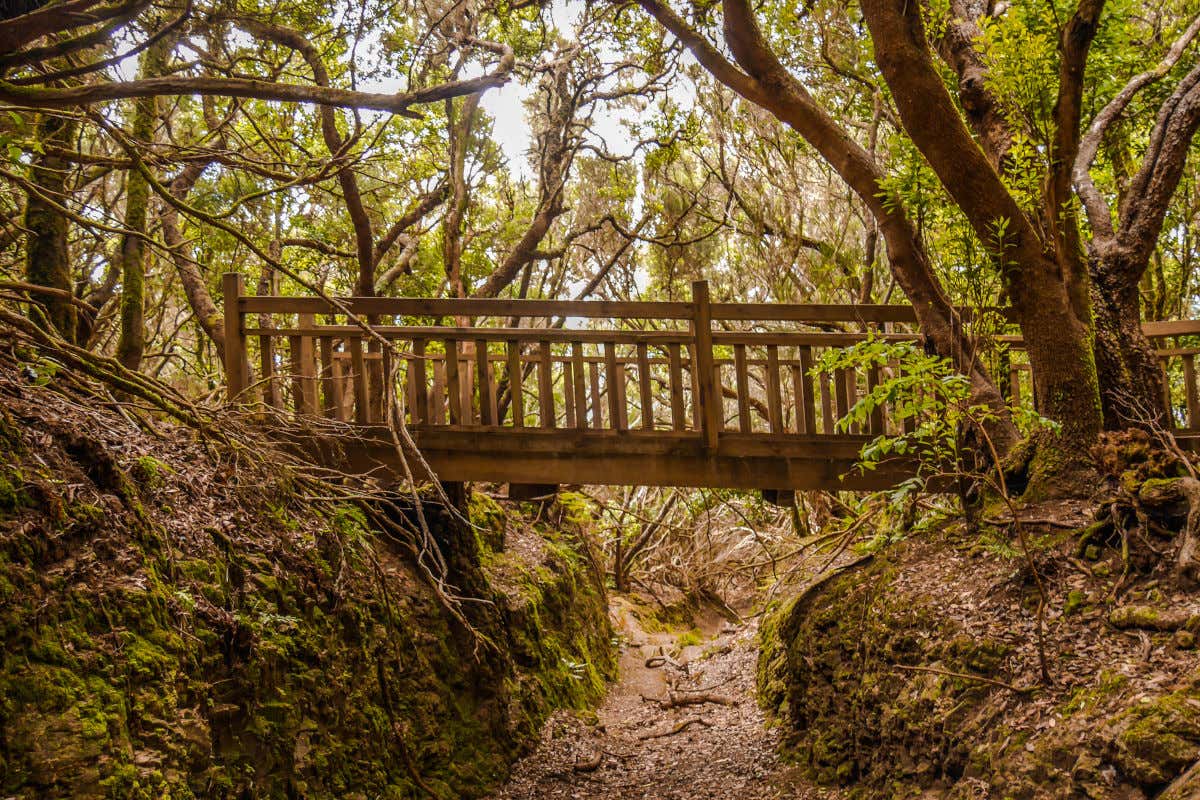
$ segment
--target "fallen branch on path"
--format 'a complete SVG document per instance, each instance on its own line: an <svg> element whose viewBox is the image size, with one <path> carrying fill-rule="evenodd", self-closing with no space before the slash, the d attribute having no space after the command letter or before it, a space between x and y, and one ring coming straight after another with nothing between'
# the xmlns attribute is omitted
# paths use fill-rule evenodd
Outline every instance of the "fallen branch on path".
<svg viewBox="0 0 1200 800"><path fill-rule="evenodd" d="M703 727L712 727L713 723L701 717L692 717L675 724L673 727L665 731L642 734L637 737L641 740L646 740L669 737L684 732L693 725L699 725Z"/></svg>
<svg viewBox="0 0 1200 800"><path fill-rule="evenodd" d="M658 698L641 695L643 701L657 703L662 710L710 703L729 706L736 704L736 700L730 697L710 692L696 692L680 694L669 690L666 698Z"/></svg>

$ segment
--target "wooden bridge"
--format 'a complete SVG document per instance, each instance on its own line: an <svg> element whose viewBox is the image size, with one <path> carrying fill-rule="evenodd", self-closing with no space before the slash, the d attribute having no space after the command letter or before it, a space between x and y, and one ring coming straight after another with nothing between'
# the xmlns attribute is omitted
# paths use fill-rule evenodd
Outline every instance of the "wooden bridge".
<svg viewBox="0 0 1200 800"><path fill-rule="evenodd" d="M513 496L546 493L561 484L628 484L759 489L771 494L810 489L872 490L891 487L911 474L911 464L899 461L863 475L852 469L864 442L899 428L886 407L844 433L834 425L881 377L878 370L813 372L823 349L848 347L873 335L899 340L917 339L915 315L908 306L713 303L706 282L694 282L691 302L637 302L477 299L348 298L338 301L404 354L400 361L329 303L317 297L246 296L242 275L224 275L227 385L232 402L256 401L322 422L320 429L341 443L341 466L357 471L398 468L398 456L384 425L385 383L391 380L414 440L440 480L508 483ZM1200 349L1166 347L1166 338L1200 334L1200 322L1147 322L1147 332L1161 345L1165 393L1181 400L1178 423L1192 431L1200 421L1194 359ZM1008 392L1015 403L1029 390L1028 368L1017 356L1009 368ZM328 458L331 448L314 445L313 450ZM1015 353L1020 352L1020 338L1008 336Z"/></svg>

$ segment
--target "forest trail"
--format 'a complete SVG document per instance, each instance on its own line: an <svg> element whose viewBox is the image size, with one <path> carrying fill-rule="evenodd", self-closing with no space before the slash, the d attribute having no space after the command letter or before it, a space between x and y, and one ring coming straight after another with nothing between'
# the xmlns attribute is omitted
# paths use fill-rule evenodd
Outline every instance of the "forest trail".
<svg viewBox="0 0 1200 800"><path fill-rule="evenodd" d="M511 780L490 800L540 800L601 797L625 800L767 800L775 798L814 800L838 796L811 786L777 758L777 732L768 728L754 696L757 622L734 626L717 617L699 621L700 634L681 640L676 632L648 632L643 630L629 602L619 597L612 599L614 626L622 638L619 680L611 688L592 725L573 714L559 712L548 721L537 749L514 766ZM668 699L673 693L678 703L706 694L725 701L667 707L646 698Z"/></svg>

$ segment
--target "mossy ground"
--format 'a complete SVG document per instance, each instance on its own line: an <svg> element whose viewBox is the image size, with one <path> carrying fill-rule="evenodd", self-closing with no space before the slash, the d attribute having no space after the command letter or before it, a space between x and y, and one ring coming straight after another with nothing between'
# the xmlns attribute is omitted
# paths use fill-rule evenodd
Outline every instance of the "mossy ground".
<svg viewBox="0 0 1200 800"><path fill-rule="evenodd" d="M1108 626L1108 595L1121 570L1083 572L1069 561L1076 534L1048 530L1033 536L1036 562L1050 593L1045 634L1053 684L1039 685L1036 625L1037 592L1019 548L980 547L978 538L951 530L888 547L870 560L777 607L763 621L758 694L783 730L790 758L810 779L842 786L860 797L1128 798L1152 796L1200 757L1200 675L1194 650L1181 650L1170 632L1147 631L1143 640ZM1186 597L1170 597L1152 582L1129 590L1122 602L1187 602Z"/></svg>
<svg viewBox="0 0 1200 800"><path fill-rule="evenodd" d="M164 441L148 440L118 416L71 407L49 391L0 394L0 793L9 797L213 798L236 797L458 798L478 795L506 775L510 761L532 742L543 719L558 706L584 707L599 700L615 663L601 579L572 535L495 510L480 532L480 549L457 563L454 583L485 588L467 615L486 643L453 619L410 565L409 550L372 530L353 508L322 516L295 494L287 475L258 472L231 453L202 447L185 431L167 430ZM512 537L540 545L517 554L505 550L505 525Z"/></svg>

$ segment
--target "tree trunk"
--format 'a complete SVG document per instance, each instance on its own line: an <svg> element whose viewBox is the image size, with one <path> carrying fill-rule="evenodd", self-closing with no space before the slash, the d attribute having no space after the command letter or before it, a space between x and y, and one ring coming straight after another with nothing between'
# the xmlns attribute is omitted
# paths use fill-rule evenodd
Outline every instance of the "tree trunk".
<svg viewBox="0 0 1200 800"><path fill-rule="evenodd" d="M139 170L131 169L126 176L124 225L127 231L122 235L117 256L121 267L120 332L116 352L117 359L129 370L139 370L145 348L145 281L147 221L150 191L149 182ZM153 139L158 115L157 99L152 96L135 100L130 135L139 146L149 146ZM152 77L162 73L169 41L164 39L155 43L143 53L140 66L140 78Z"/></svg>
<svg viewBox="0 0 1200 800"><path fill-rule="evenodd" d="M1049 262L1040 267L1022 270L1029 280L1013 298L1029 358L1038 412L1062 426L1059 436L1044 436L1038 441L1030 479L1041 493L1060 495L1088 493L1093 486L1094 471L1088 455L1102 428L1101 398L1094 352L1093 322L1079 318L1064 286Z"/></svg>
<svg viewBox="0 0 1200 800"><path fill-rule="evenodd" d="M1121 263L1119 252L1094 257L1090 265L1093 282L1093 302L1095 313L1095 357L1100 385L1105 428L1111 430L1132 427L1144 428L1167 424L1169 411L1162 387L1162 378L1154 348L1142 331L1139 286L1131 278L1144 272Z"/></svg>
<svg viewBox="0 0 1200 800"><path fill-rule="evenodd" d="M37 190L28 192L23 226L29 231L26 252L26 279L29 283L69 292L73 291L68 239L69 219L56 205L65 203L67 179L71 164L61 157L43 153L34 156L31 171L31 181ZM76 308L67 298L46 295L38 298L38 306L31 307L31 317L39 324L50 324L66 339L74 341L76 334ZM75 120L48 112L38 123L38 139L50 149L55 148L70 149L76 128Z"/></svg>

